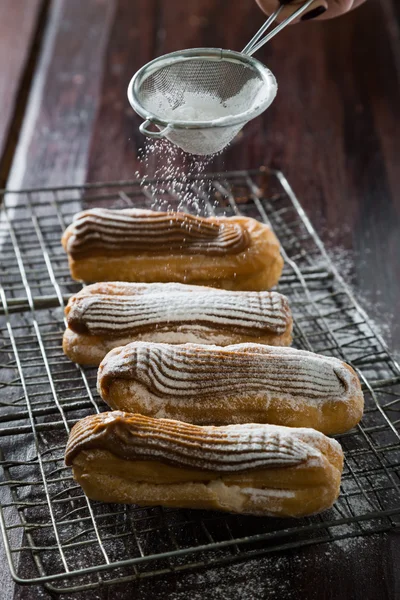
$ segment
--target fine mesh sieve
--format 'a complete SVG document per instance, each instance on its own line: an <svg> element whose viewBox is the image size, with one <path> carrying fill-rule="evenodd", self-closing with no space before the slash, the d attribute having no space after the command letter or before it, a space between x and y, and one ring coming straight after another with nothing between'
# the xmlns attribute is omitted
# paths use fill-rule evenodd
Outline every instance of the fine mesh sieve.
<svg viewBox="0 0 400 600"><path fill-rule="evenodd" d="M266 110L276 96L277 84L274 76L269 69L251 55L309 6L314 0L307 0L301 7L269 33L260 39L283 8L283 3L266 22L241 53L228 50L205 48L184 50L165 55L148 63L133 76L128 88L128 96L131 106L146 121L139 127L142 133L153 138L166 138L188 153L204 155L214 154L225 148L246 123ZM148 129L152 125L156 126L157 130Z"/></svg>
<svg viewBox="0 0 400 600"><path fill-rule="evenodd" d="M223 149L239 131L246 122L263 112L275 97L277 87L275 79L271 72L256 60L236 52L213 49L194 49L169 54L151 62L135 76L132 86L132 92L139 106L133 106L138 113L147 120L140 128L142 132L153 137L165 137L189 153L206 155L215 153ZM161 130L153 133L146 128L153 122Z"/></svg>

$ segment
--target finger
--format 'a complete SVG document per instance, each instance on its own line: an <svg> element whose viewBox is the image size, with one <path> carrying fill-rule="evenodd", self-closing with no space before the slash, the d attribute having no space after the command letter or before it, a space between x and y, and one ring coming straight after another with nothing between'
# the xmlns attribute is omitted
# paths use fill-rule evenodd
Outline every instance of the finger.
<svg viewBox="0 0 400 600"><path fill-rule="evenodd" d="M351 0L347 2L341 0L335 1L329 0L328 5L328 10L317 20L321 20L334 18L352 10L363 4L367 0Z"/></svg>
<svg viewBox="0 0 400 600"><path fill-rule="evenodd" d="M294 13L304 4L305 0L286 0L281 4L284 4L284 8L280 13L277 22L281 22ZM315 18L324 13L327 12L328 5L327 0L316 0L307 8L307 12L303 16L310 15L307 19ZM279 0L256 0L263 11L268 15L272 15L280 5ZM301 18L300 17L293 22L299 22Z"/></svg>
<svg viewBox="0 0 400 600"><path fill-rule="evenodd" d="M318 20L324 20L334 18L343 14L351 10L364 3L366 0L315 0L303 15L294 22L304 21L317 19ZM281 4L285 3L285 7L281 12L277 21L281 22L290 15L294 13L299 7L304 4L304 0L283 0ZM267 15L272 14L280 4L278 0L256 0L259 5Z"/></svg>

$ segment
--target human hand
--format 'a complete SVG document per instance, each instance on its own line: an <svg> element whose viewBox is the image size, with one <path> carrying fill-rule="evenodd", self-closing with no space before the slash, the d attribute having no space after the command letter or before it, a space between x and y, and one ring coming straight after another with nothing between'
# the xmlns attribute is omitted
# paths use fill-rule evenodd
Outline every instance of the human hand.
<svg viewBox="0 0 400 600"><path fill-rule="evenodd" d="M302 14L299 20L306 21L304 20L316 19L320 20L333 18L343 14L353 9L362 4L366 0L315 0L310 6L305 13ZM304 2L304 0L286 0L281 3L286 5L279 16L278 21L282 21L298 9ZM278 7L280 3L278 0L256 0L260 7L267 15L271 15Z"/></svg>

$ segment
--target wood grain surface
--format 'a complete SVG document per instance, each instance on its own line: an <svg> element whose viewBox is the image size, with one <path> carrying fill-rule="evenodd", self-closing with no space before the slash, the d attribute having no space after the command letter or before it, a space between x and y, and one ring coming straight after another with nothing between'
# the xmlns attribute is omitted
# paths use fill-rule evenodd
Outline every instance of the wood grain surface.
<svg viewBox="0 0 400 600"><path fill-rule="evenodd" d="M25 88L23 89L26 79L30 79L29 69L35 66L30 64L30 57L35 54L35 33L40 24L41 13L45 8L45 0L32 0L28 2L21 0L2 0L1 5L0 34L0 168L0 187L5 187L8 171L17 140L19 126L24 113L19 112L19 105L24 103Z"/></svg>
<svg viewBox="0 0 400 600"><path fill-rule="evenodd" d="M34 76L18 145L7 185L12 188L74 184L80 184L85 180L90 138L94 119L100 99L99 95L105 49L115 9L114 3L103 0L55 0L51 5L36 72Z"/></svg>
<svg viewBox="0 0 400 600"><path fill-rule="evenodd" d="M279 82L279 95L266 114L250 123L230 147L209 165L210 170L255 167L265 164L282 168L325 243L331 248L342 248L338 255L354 259L354 288L396 349L400 350L400 325L396 316L400 293L400 116L400 10L396 0L369 0L362 8L332 22L304 24L288 28L256 55L272 69ZM185 0L52 0L8 184L10 188L132 178L139 167L138 153L144 149L144 139L138 131L139 118L129 109L125 90L132 75L143 63L160 54L186 47L215 46L240 50L261 24L264 18L253 0ZM70 597L87 599L219 599L254 598L359 600L394 599L400 596L400 545L395 534L355 540L345 545L319 546L234 567L155 580ZM30 600L51 597L41 588L23 588L9 584L6 599ZM165 157L156 154L149 162L149 168L155 170ZM21 0L29 14L34 15L35 0ZM1 578L9 578L4 560L0 566ZM7 101L12 114L15 91ZM0 149L2 136L2 116L0 120Z"/></svg>

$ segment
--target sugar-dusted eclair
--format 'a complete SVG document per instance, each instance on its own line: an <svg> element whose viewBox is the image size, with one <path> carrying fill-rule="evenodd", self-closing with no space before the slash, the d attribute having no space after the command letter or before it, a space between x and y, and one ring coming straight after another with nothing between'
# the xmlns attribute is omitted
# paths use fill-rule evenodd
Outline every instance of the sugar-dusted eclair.
<svg viewBox="0 0 400 600"><path fill-rule="evenodd" d="M338 359L291 348L276 347L257 344L240 344L223 347L192 344L176 345L140 342L135 342L113 350L103 359L98 372L98 391L110 408L157 417L170 418L198 424L221 424L255 422L298 427L311 427L326 434L336 434L349 430L360 421L363 411L363 396L359 380L353 369Z"/></svg>
<svg viewBox="0 0 400 600"><path fill-rule="evenodd" d="M68 326L64 334L63 343L64 352L71 360L80 364L98 366L106 354L112 349L136 340L177 344L189 342L223 345L248 342L287 346L291 343L292 318L287 299L277 292L252 292L232 291L174 283L132 283L112 282L95 284L86 287L70 299L65 311Z"/></svg>
<svg viewBox="0 0 400 600"><path fill-rule="evenodd" d="M71 274L74 279L89 282L104 281L159 282L174 282L201 284L236 290L268 290L277 283L281 275L283 264L278 240L270 228L254 219L243 217L199 217L180 212L159 212L137 209L110 210L98 208L79 213L65 232L62 239L63 246L68 255Z"/></svg>
<svg viewBox="0 0 400 600"><path fill-rule="evenodd" d="M71 431L65 454L66 464L72 467L74 477L89 498L106 502L217 510L278 517L299 517L320 512L330 507L338 497L343 463L343 453L339 443L312 429L253 424L233 425L222 427L202 427L171 420L157 419L116 411L89 416L78 422Z"/></svg>

